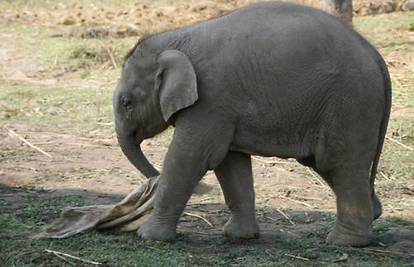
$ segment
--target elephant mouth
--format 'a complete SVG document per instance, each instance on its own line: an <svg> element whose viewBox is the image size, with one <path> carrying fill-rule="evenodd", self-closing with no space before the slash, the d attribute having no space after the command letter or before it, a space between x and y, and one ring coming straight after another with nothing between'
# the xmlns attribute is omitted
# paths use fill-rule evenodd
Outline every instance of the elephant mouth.
<svg viewBox="0 0 414 267"><path fill-rule="evenodd" d="M152 165L144 154L141 148L142 138L137 138L137 135L135 133L125 136L121 135L117 135L118 141L123 152L131 163L146 177L148 178L156 176L160 174L158 170Z"/></svg>

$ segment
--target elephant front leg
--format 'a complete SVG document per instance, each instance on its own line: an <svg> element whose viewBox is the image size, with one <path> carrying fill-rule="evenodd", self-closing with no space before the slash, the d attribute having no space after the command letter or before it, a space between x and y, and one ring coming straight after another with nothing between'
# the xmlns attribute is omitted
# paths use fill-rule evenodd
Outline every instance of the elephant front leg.
<svg viewBox="0 0 414 267"><path fill-rule="evenodd" d="M165 160L164 169L160 178L158 187L155 194L154 209L152 215L149 220L138 229L138 234L141 238L146 239L162 241L170 241L176 238L176 227L179 219L192 193L194 188L204 174L206 170L200 167L200 163L190 159L186 159L179 153L175 153L169 149Z"/></svg>
<svg viewBox="0 0 414 267"><path fill-rule="evenodd" d="M228 149L229 140L225 143L216 137L216 143L204 134L196 133L193 132L189 133L177 132L177 129L164 161L163 169L155 195L154 208L151 218L138 229L138 235L142 238L147 239L164 241L173 240L176 236L176 227L179 219L195 187L209 168L213 168L221 162L225 156Z"/></svg>
<svg viewBox="0 0 414 267"><path fill-rule="evenodd" d="M229 152L224 160L214 171L219 181L227 204L231 212L231 217L224 227L224 235L231 238L241 238L245 239L250 238L255 238L259 237L259 227L258 227L255 215L255 195L253 185L253 180L251 160L250 155L236 152Z"/></svg>

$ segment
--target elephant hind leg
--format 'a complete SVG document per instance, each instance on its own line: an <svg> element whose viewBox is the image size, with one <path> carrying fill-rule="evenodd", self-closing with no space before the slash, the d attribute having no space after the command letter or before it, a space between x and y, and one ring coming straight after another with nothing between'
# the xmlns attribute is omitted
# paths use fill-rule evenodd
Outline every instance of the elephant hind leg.
<svg viewBox="0 0 414 267"><path fill-rule="evenodd" d="M337 199L337 220L333 229L328 236L327 241L329 243L354 246L364 246L369 244L372 236L371 229L372 222L376 214L375 205L372 196L372 191L368 175L369 171L369 167L365 166L361 165L342 166L335 169L329 175L333 182L332 187Z"/></svg>
<svg viewBox="0 0 414 267"><path fill-rule="evenodd" d="M381 202L375 193L376 192L373 192L371 197L371 201L373 210L373 219L375 220L379 218L382 214L383 211ZM317 171L317 172L330 187L333 191L333 184L332 179L329 175L323 174Z"/></svg>
<svg viewBox="0 0 414 267"><path fill-rule="evenodd" d="M224 227L224 233L227 237L239 239L247 239L259 237L259 230L255 215L255 195L253 185L253 180L251 160L250 155L237 152L229 152L223 161L214 170L220 184L227 204L231 212L231 217Z"/></svg>
<svg viewBox="0 0 414 267"><path fill-rule="evenodd" d="M327 174L322 172L317 168L315 159L314 155L309 157L300 159L297 159L298 162L303 165L311 168L319 174L323 179L330 187L332 190L333 188L333 183L332 178L331 176ZM380 201L375 193L374 186L375 185L371 183L372 195L371 199L372 203L374 220L380 217L382 213L382 206Z"/></svg>
<svg viewBox="0 0 414 267"><path fill-rule="evenodd" d="M298 162L303 165L311 168L319 174L328 185L332 188L332 181L330 177L324 173L323 173L317 168L316 161L314 156L310 156L306 158L297 159Z"/></svg>

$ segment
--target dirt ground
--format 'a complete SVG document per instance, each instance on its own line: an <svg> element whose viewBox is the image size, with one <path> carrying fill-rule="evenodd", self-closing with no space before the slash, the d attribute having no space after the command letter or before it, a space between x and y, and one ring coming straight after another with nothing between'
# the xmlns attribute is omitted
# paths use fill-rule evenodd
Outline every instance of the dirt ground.
<svg viewBox="0 0 414 267"><path fill-rule="evenodd" d="M394 102L393 111L377 182L377 190L384 207L384 214L374 225L376 239L370 247L362 249L327 246L324 240L335 219L335 197L329 188L315 173L291 160L253 157L257 210L262 236L259 240L230 244L221 237L221 229L229 216L219 185L213 173L209 172L203 180L198 193L191 198L187 210L208 220L211 226L201 219L184 215L179 224L180 240L174 244L154 244L137 240L134 234L114 235L91 233L66 241L30 241L28 236L56 216L64 206L112 203L120 199L144 179L125 158L117 144L114 134L111 111L111 93L118 77L123 56L141 34L186 24L220 14L251 1L162 1L144 2L124 1L116 7L115 1L92 2L80 1L56 2L52 5L47 0L36 3L20 1L0 3L0 57L0 227L0 265L21 266L62 266L71 264L43 250L56 249L72 254L100 261L108 266L133 266L139 257L143 265L223 265L248 266L301 265L414 266L414 13L408 12L355 18L355 27L377 46L385 57L392 75L394 87ZM163 134L144 143L143 149L153 163L160 168L173 128ZM132 245L136 250L128 252L126 248L119 251L111 247L121 241ZM116 252L99 253L102 246ZM91 241L91 245L87 248L81 244ZM76 265L87 263L74 261Z"/></svg>

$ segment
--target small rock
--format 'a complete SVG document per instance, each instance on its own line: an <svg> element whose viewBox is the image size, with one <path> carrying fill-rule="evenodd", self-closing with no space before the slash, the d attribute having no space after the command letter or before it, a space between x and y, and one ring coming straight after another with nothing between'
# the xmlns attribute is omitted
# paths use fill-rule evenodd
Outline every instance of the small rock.
<svg viewBox="0 0 414 267"><path fill-rule="evenodd" d="M46 113L53 116L58 115L58 114L60 110L59 108L53 107L49 107L46 112L48 112Z"/></svg>
<svg viewBox="0 0 414 267"><path fill-rule="evenodd" d="M62 21L63 26L64 25L72 25L76 23L75 19L71 16L67 17Z"/></svg>
<svg viewBox="0 0 414 267"><path fill-rule="evenodd" d="M115 13L110 11L108 12L106 12L105 17L108 19L113 19L115 17Z"/></svg>
<svg viewBox="0 0 414 267"><path fill-rule="evenodd" d="M37 193L41 193L46 191L44 187L42 186L37 186L34 188Z"/></svg>

